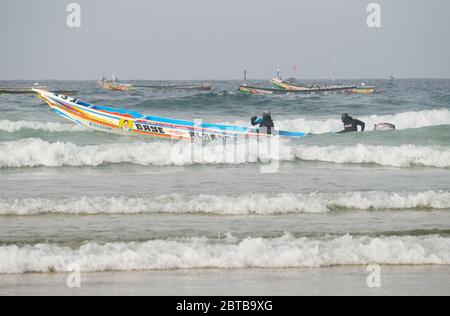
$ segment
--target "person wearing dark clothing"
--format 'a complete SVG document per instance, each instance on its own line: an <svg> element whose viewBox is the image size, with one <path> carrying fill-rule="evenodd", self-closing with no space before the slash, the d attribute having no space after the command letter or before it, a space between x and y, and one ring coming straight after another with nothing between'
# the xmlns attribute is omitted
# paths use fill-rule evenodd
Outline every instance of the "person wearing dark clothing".
<svg viewBox="0 0 450 316"><path fill-rule="evenodd" d="M254 126L259 125L259 127L264 128L267 130L267 134L272 134L272 130L274 127L274 123L272 119L271 114L269 111L265 111L263 114L262 118L259 118L255 116L251 118L251 124Z"/></svg>
<svg viewBox="0 0 450 316"><path fill-rule="evenodd" d="M342 114L341 118L344 125L344 130L343 130L337 133L345 133L358 132L358 126L362 127L361 128L361 132L364 132L365 128L365 123L359 120L353 118L347 114Z"/></svg>

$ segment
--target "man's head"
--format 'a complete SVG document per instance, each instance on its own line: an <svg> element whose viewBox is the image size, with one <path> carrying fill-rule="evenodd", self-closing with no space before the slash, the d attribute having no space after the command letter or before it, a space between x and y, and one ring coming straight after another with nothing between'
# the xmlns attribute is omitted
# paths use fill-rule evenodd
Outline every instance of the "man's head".
<svg viewBox="0 0 450 316"><path fill-rule="evenodd" d="M125 119L123 126L125 128L129 128L129 122L126 120Z"/></svg>
<svg viewBox="0 0 450 316"><path fill-rule="evenodd" d="M264 110L263 116L266 117L270 117L271 116L271 112L267 110L265 112Z"/></svg>
<svg viewBox="0 0 450 316"><path fill-rule="evenodd" d="M346 113L345 113L341 115L341 118L342 122L347 122L349 119L349 115Z"/></svg>

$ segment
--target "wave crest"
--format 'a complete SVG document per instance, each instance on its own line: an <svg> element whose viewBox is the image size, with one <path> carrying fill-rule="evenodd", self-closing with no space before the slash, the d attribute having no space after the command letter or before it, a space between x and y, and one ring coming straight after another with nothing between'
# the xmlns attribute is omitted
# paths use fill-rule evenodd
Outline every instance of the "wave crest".
<svg viewBox="0 0 450 316"><path fill-rule="evenodd" d="M450 125L450 110L446 109L438 109L434 110L414 111L399 113L391 115L380 115L362 116L357 118L365 122L368 130L372 130L375 124L384 123L390 123L395 124L398 130L413 129L435 126L446 125ZM334 132L342 130L342 123L340 119L312 120L301 118L291 120L282 120L277 122L277 128L285 130L296 130L311 131L317 134L320 134Z"/></svg>
<svg viewBox="0 0 450 316"><path fill-rule="evenodd" d="M164 195L150 198L102 197L88 197L57 199L50 199L36 198L0 200L0 215L36 215L48 213L67 214L128 214L151 213L174 213L178 214L203 213L218 215L269 215L293 213L324 213L340 209L347 210L400 210L423 209L450 209L450 192L436 192L432 191L412 193L402 192L386 192L372 191L370 192L322 193L300 194L281 194L275 195L255 194L239 196L223 196L209 195L187 196L179 194Z"/></svg>
<svg viewBox="0 0 450 316"><path fill-rule="evenodd" d="M89 242L76 249L54 245L44 244L21 246L0 246L0 274L40 272L66 272L69 265L74 263L78 264L83 272L188 269L217 268L222 269L245 268L303 268L354 265L365 265L373 263L395 265L450 265L450 238L435 236L409 237L386 237L380 238L347 236L324 239L296 238L289 234L280 237L268 239L260 238L247 238L243 240L237 240L229 235L225 240L214 240L206 238L194 238L174 240L156 240L145 242L117 243L100 244Z"/></svg>
<svg viewBox="0 0 450 316"><path fill-rule="evenodd" d="M210 143L205 146L183 142L173 144L163 141L123 143L80 146L70 143L58 142L52 143L39 139L26 139L22 140L0 143L0 168L11 167L31 167L96 166L108 164L128 163L145 166L159 166L205 164L241 164L272 160L277 161L290 161L299 160L345 164L349 163L358 164L376 164L386 166L403 167L420 166L440 168L450 168L450 149L445 147L405 145L397 146L378 146L361 144L353 146L316 146L298 145L289 141L274 142L271 152L266 145L252 141L248 144L241 142L227 146L217 143Z"/></svg>
<svg viewBox="0 0 450 316"><path fill-rule="evenodd" d="M395 124L399 130L420 128L433 126L446 125L450 125L450 110L444 108L442 109L404 112L391 115L375 115L358 117L367 124L368 129L379 123L387 122ZM48 132L63 132L80 131L89 132L91 130L82 126L71 124L65 124L52 122L20 121L0 120L0 131L11 133L15 133L21 130L40 130ZM299 130L304 131L311 131L317 134L327 133L337 131L342 129L342 122L337 118L319 120L300 118L289 120L280 120L276 122L278 129L295 131ZM238 121L231 124L248 126L248 121Z"/></svg>
<svg viewBox="0 0 450 316"><path fill-rule="evenodd" d="M49 122L25 121L18 121L0 120L0 131L10 133L14 133L23 130L39 130L47 132L69 132L92 131L87 128L80 125Z"/></svg>

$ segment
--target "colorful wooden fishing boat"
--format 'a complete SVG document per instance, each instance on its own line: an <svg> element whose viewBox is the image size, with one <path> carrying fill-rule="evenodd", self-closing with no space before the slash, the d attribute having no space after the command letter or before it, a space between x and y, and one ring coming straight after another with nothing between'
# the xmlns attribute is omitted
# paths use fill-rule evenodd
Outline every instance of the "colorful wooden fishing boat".
<svg viewBox="0 0 450 316"><path fill-rule="evenodd" d="M298 83L294 83L283 81L281 75L280 68L279 66L277 74L277 78L272 79L271 82L273 85L280 89L290 91L302 91L300 92L309 91L321 91L338 93L353 94L371 94L376 92L376 87L372 86L368 86L363 83L360 85L334 85L328 86L310 85L306 85Z"/></svg>
<svg viewBox="0 0 450 316"><path fill-rule="evenodd" d="M83 102L78 99L57 94L43 90L35 89L35 92L59 115L73 122L99 131L119 134L132 135L144 135L158 138L188 140L196 139L209 140L215 140L228 138L249 137L267 137L275 135L282 137L298 138L306 136L308 133L303 132L275 131L273 135L267 135L254 128L239 126L216 124L209 124L200 122L174 119L152 116L143 115L139 112L128 110L94 105Z"/></svg>
<svg viewBox="0 0 450 316"><path fill-rule="evenodd" d="M130 84L125 84L117 82L111 81L101 80L103 81L98 81L98 84L105 89L111 91L129 91L134 87Z"/></svg>
<svg viewBox="0 0 450 316"><path fill-rule="evenodd" d="M353 94L373 94L377 91L375 86L359 85L354 88L349 90L348 93Z"/></svg>

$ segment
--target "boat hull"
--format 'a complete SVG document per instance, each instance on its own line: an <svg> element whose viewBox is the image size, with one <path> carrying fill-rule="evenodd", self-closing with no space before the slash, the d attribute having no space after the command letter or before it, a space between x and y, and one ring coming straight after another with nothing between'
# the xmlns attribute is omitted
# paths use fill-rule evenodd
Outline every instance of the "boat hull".
<svg viewBox="0 0 450 316"><path fill-rule="evenodd" d="M278 79L273 79L272 82L273 86L274 85L278 88L289 91L306 91L312 89L310 88L305 86L301 86L293 85Z"/></svg>
<svg viewBox="0 0 450 316"><path fill-rule="evenodd" d="M349 91L350 94L361 94L365 95L372 94L376 93L376 88L371 86L366 86L368 87L357 87Z"/></svg>
<svg viewBox="0 0 450 316"><path fill-rule="evenodd" d="M245 86L241 86L237 88L239 92L244 94L261 95L275 95L298 94L307 95L316 94L321 95L332 94L358 93L355 91L356 87L344 87L346 88L338 87L330 87L312 88L297 90L275 89Z"/></svg>
<svg viewBox="0 0 450 316"><path fill-rule="evenodd" d="M278 79L272 79L272 84L281 89L288 91L302 93L331 93L354 94L372 94L376 92L376 88L372 86L337 86L315 87L311 87L294 84L289 83Z"/></svg>
<svg viewBox="0 0 450 316"><path fill-rule="evenodd" d="M254 87L246 86L240 86L238 89L239 92L244 94L261 95L268 95L281 94L285 94L283 90L270 89Z"/></svg>
<svg viewBox="0 0 450 316"><path fill-rule="evenodd" d="M98 84L105 89L111 91L130 91L133 87L132 85L128 84L123 84L111 82L104 81L106 82L99 81Z"/></svg>

